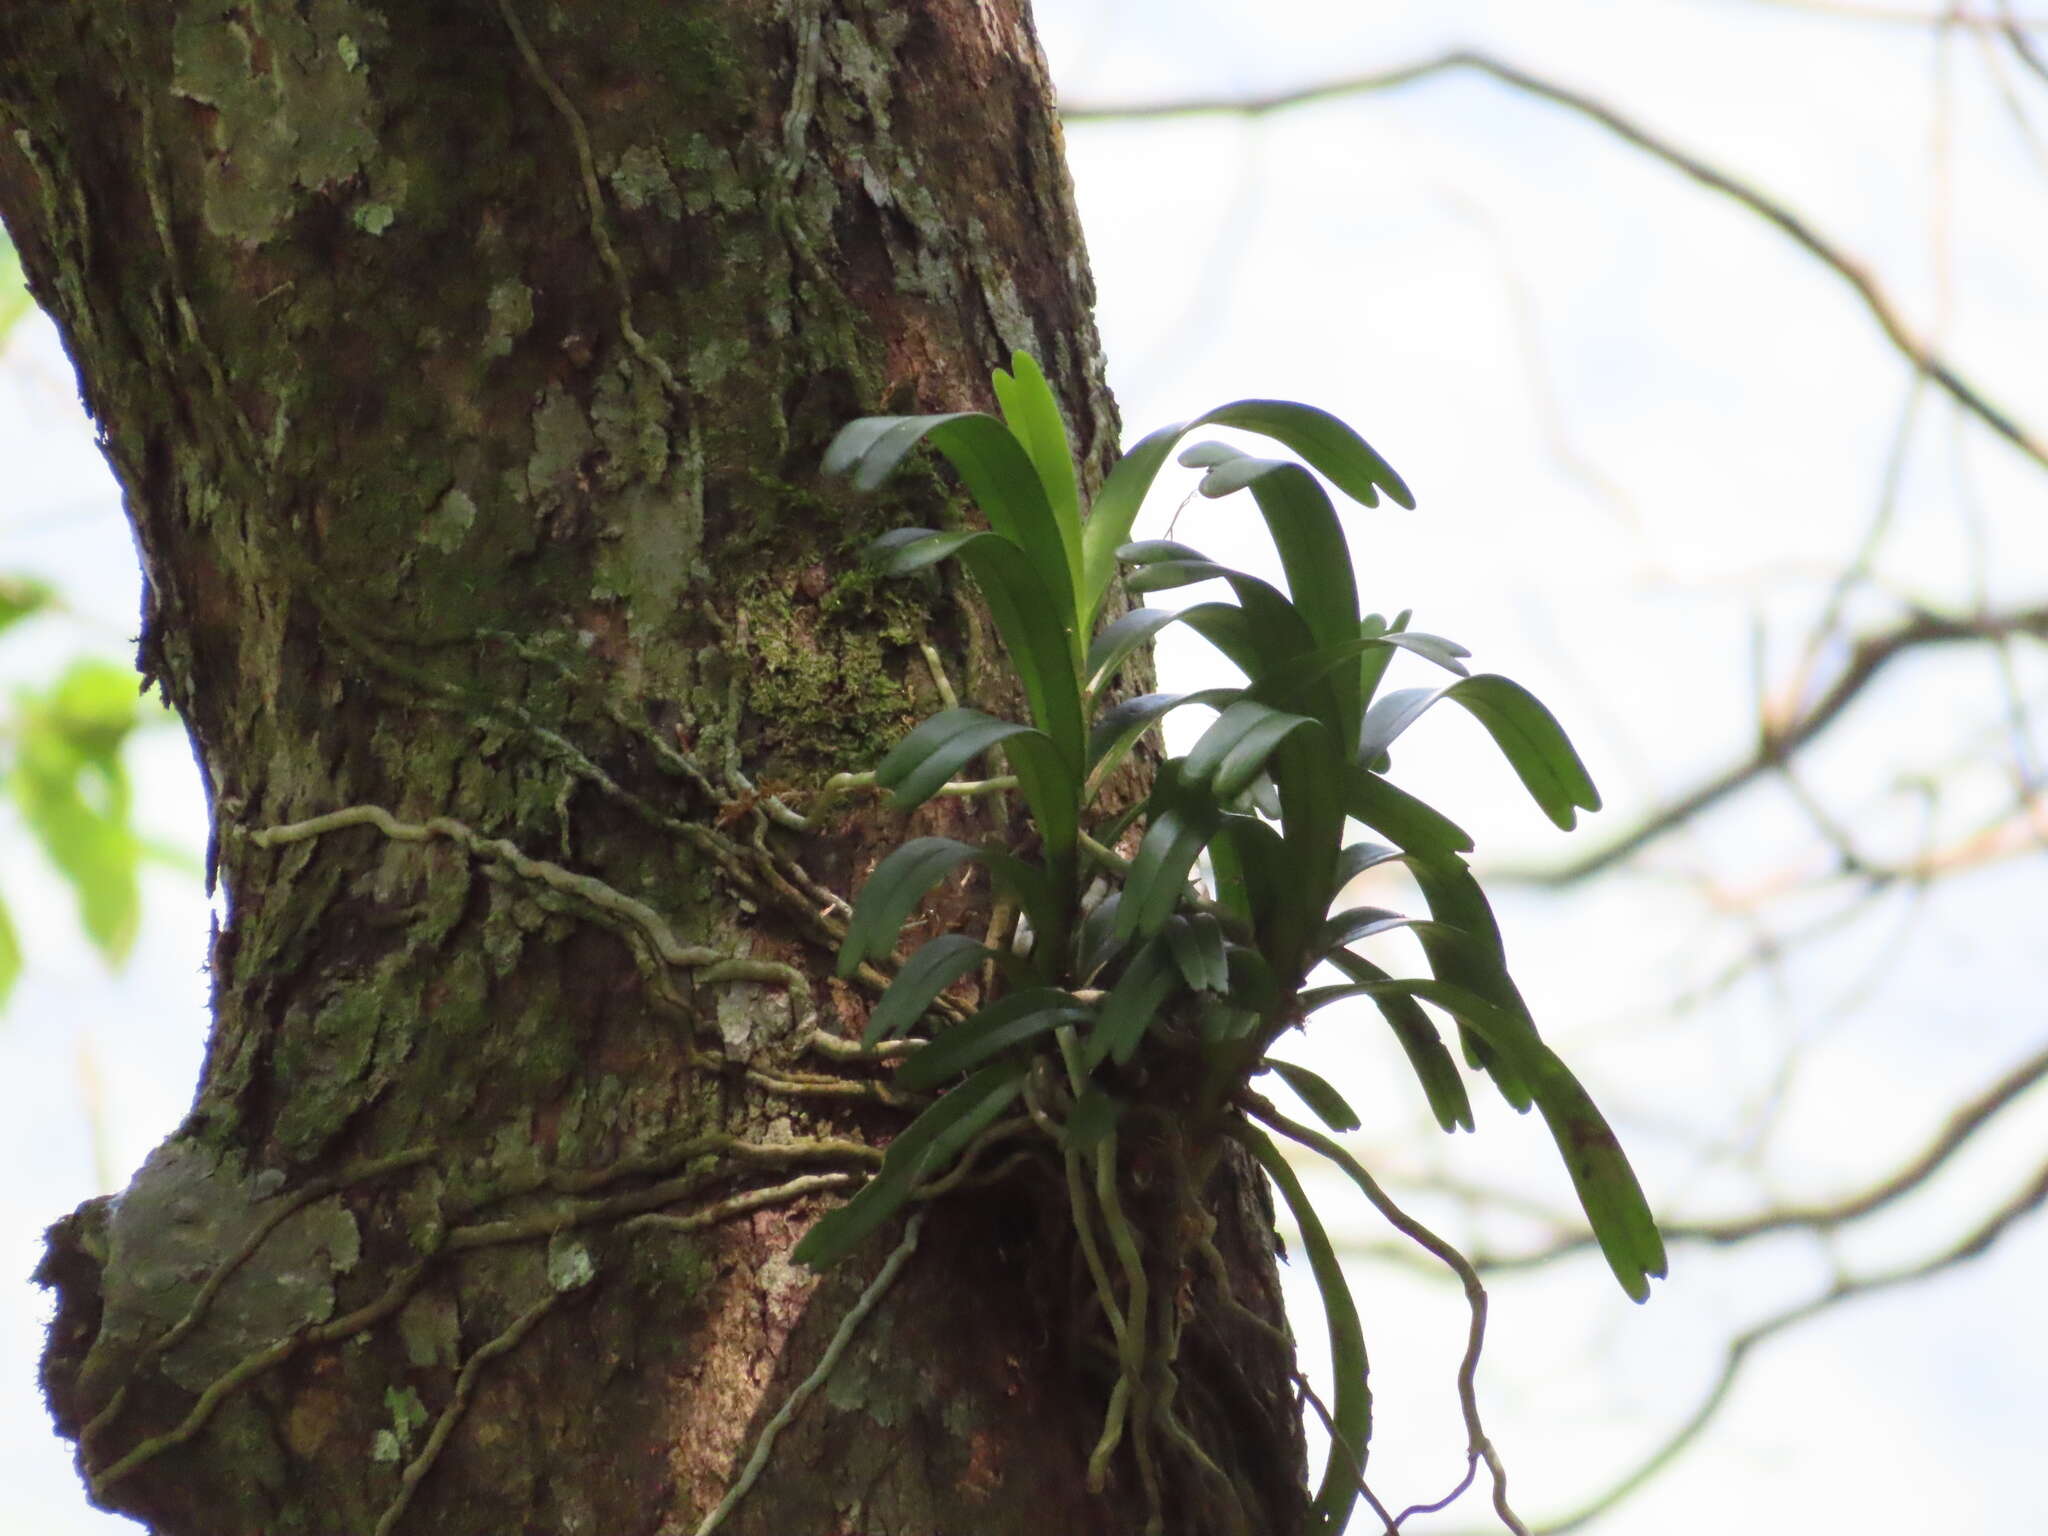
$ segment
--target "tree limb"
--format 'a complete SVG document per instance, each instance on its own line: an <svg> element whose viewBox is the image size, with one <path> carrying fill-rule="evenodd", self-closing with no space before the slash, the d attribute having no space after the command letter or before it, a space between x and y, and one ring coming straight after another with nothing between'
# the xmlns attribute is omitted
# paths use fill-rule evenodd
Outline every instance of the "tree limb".
<svg viewBox="0 0 2048 1536"><path fill-rule="evenodd" d="M1826 238L1788 206L1693 155L1594 98L1481 52L1462 49L1389 70L1332 80L1263 95L1191 97L1152 103L1078 103L1061 108L1066 122L1217 115L1260 116L1344 97L1401 88L1441 74L1468 69L1577 113L1712 190L1723 193L1773 225L1834 272L1856 294L1893 347L1920 373L1948 393L1960 406L2047 471L2048 445L1963 378L1943 356L1908 327L1891 300L1860 262Z"/></svg>

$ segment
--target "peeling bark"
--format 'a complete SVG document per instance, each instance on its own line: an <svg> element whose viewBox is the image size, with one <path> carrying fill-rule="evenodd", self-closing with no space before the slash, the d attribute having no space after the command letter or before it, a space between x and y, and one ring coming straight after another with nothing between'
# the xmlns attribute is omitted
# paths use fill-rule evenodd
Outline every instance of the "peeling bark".
<svg viewBox="0 0 2048 1536"><path fill-rule="evenodd" d="M1108 1377L1082 1346L1061 1208L1033 1172L933 1203L917 1251L855 1335L840 1336L888 1245L820 1281L784 1257L808 1221L866 1168L902 1116L808 1040L857 1032L871 994L830 979L831 911L905 828L874 804L851 803L808 836L770 824L758 801L870 763L934 697L922 643L984 701L1002 687L976 612L940 584L877 583L855 556L877 531L959 514L935 471L859 501L816 476L831 432L862 412L986 405L989 368L1028 347L1059 389L1091 482L1117 442L1043 63L1022 4L477 0L394 8L346 0L78 4L10 6L0 33L0 204L37 298L61 326L133 520L148 582L140 667L187 721L214 810L210 866L226 893L209 1049L193 1113L120 1196L59 1221L41 1274L59 1293L44 1379L97 1499L166 1533L693 1532L727 1492L769 1423L835 1340L843 1350L723 1532L1136 1531L1147 1505L1128 1465L1097 1495L1082 1486ZM1296 1529L1305 1498L1289 1355L1189 1276L1188 1417L1261 1532ZM1229 1159L1204 1195L1239 1303L1277 1320L1269 1219L1255 1175ZM1191 1481L1167 1490L1172 1530L1231 1530L1223 1498ZM924 817L933 829L990 833L958 802ZM967 889L933 921L971 920L982 897Z"/></svg>

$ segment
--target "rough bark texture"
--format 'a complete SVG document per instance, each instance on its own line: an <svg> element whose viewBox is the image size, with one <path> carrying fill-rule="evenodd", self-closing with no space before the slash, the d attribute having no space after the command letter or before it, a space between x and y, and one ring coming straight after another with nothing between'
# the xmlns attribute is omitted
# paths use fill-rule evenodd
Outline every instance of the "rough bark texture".
<svg viewBox="0 0 2048 1536"><path fill-rule="evenodd" d="M45 1381L99 1500L171 1533L695 1531L832 1340L848 1346L720 1529L735 1533L1117 1532L1142 1528L1148 1501L1124 1458L1099 1496L1082 1486L1109 1374L1081 1341L1063 1212L1037 1169L931 1204L917 1250L856 1333L841 1326L895 1237L819 1282L784 1255L900 1121L868 1072L819 1054L808 1033L855 1034L871 993L829 980L832 893L849 894L902 823L857 803L808 836L769 823L755 800L865 765L932 701L928 640L969 695L998 696L984 628L940 583L877 585L855 555L882 528L953 515L933 473L861 501L817 480L823 445L854 414L985 404L987 370L1023 346L1046 362L1092 477L1116 442L1044 68L1020 1L493 0L387 7L352 0L0 3L0 204L38 298L62 326L133 518L148 580L141 664L187 721L215 808L213 858L230 912L214 943L215 1023L193 1114L122 1195L59 1222L43 1274L60 1295ZM1296 1529L1303 1472L1285 1353L1193 1276L1172 1301L1200 1315L1181 1360L1188 1419L1244 1506L1170 1466L1171 1529ZM1276 1318L1269 1222L1240 1165L1227 1159L1208 1198L1239 1302ZM347 807L379 807L342 826L282 829Z"/></svg>

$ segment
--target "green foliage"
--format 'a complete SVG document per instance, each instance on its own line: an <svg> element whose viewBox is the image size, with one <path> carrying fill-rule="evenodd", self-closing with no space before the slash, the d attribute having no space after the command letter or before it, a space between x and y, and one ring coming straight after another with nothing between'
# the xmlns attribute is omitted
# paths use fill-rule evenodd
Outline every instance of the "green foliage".
<svg viewBox="0 0 2048 1536"><path fill-rule="evenodd" d="M1321 481L1300 464L1201 440L1181 454L1209 498L1248 490L1281 559L1285 590L1170 541L1128 542L1137 508L1172 448L1194 427L1219 424L1270 436L1358 502L1414 504L1405 484L1363 439L1329 414L1283 401L1239 401L1145 437L1113 468L1084 523L1058 408L1035 363L1024 354L994 382L1005 420L979 414L862 419L841 431L826 466L873 489L922 441L946 456L990 524L986 531L899 530L876 543L873 557L894 574L957 558L980 586L1029 705L1024 722L954 707L918 725L876 771L903 811L921 804L987 751L1003 754L1039 834L1033 855L921 837L886 856L860 894L841 955L844 972L893 952L903 922L934 884L969 861L980 862L1027 917L1028 937L998 951L957 933L937 936L909 957L871 1019L870 1041L904 1034L947 988L994 959L1005 985L969 1019L940 1028L898 1072L906 1091L951 1087L895 1141L882 1174L812 1230L797 1255L820 1268L837 1260L955 1160L1022 1093L1042 1126L1060 1121L1027 1092L1037 1082L1065 1100L1064 1151L1098 1157L1131 1105L1129 1063L1152 1063L1145 1081L1197 1085L1168 1107L1201 1135L1242 1140L1271 1174L1300 1225L1332 1328L1341 1441L1315 1509L1319 1530L1341 1529L1357 1483L1339 1464L1362 1454L1369 1417L1356 1306L1299 1183L1248 1117L1250 1079L1272 1070L1336 1131L1356 1127L1357 1117L1329 1082L1267 1054L1281 1035L1339 999L1370 999L1395 1033L1442 1128L1473 1127L1465 1085L1430 1010L1456 1023L1466 1057L1517 1110L1540 1109L1616 1279L1638 1301L1666 1264L1661 1240L1634 1175L1601 1113L1539 1033L1510 976L1493 912L1463 858L1472 842L1456 825L1386 777L1401 735L1441 699L1478 718L1543 813L1565 829L1600 800L1562 729L1535 697L1502 676L1468 673L1464 647L1360 611L1348 541ZM1172 623L1194 628L1244 675L1239 686L1108 700L1123 665ZM1172 712L1199 705L1214 716L1188 752L1163 764L1136 816L1110 829L1097 792L1134 744ZM1367 867L1406 865L1429 915L1360 908L1331 914L1344 887ZM1221 580L1236 599L1099 620L1119 569L1134 594ZM1416 933L1432 974L1394 978L1351 947L1395 927ZM1377 693L1397 649L1454 675L1445 686ZM1128 825L1143 831L1128 862L1103 847ZM1346 843L1353 820L1387 841ZM1209 896L1192 883L1206 859Z"/></svg>
<svg viewBox="0 0 2048 1536"><path fill-rule="evenodd" d="M0 781L31 837L75 895L81 928L110 965L122 961L135 941L140 911L139 870L144 859L158 855L134 831L130 818L131 790L121 751L143 716L133 671L103 661L85 659L73 662L45 689L16 691L11 715L0 720ZM49 605L48 589L13 578L0 578L0 629ZM4 1006L25 958L0 890L0 1006Z"/></svg>

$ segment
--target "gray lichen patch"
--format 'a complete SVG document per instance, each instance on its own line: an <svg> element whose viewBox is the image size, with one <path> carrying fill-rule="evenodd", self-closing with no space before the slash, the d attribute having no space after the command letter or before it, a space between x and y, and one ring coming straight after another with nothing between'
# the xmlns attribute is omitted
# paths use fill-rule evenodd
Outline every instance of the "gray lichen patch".
<svg viewBox="0 0 2048 1536"><path fill-rule="evenodd" d="M364 59L383 39L383 20L343 0L316 0L309 10L271 0L258 0L238 8L189 4L173 25L173 93L213 110L204 128L212 143L204 181L204 219L214 234L255 245L270 239L297 211L301 193L328 191L362 174L376 155L381 116ZM356 210L359 224L374 234L391 221L389 204L377 203Z"/></svg>
<svg viewBox="0 0 2048 1536"><path fill-rule="evenodd" d="M663 218L673 221L680 219L683 210L681 196L658 150L650 146L634 145L625 150L609 178L623 208L635 212L651 207Z"/></svg>

